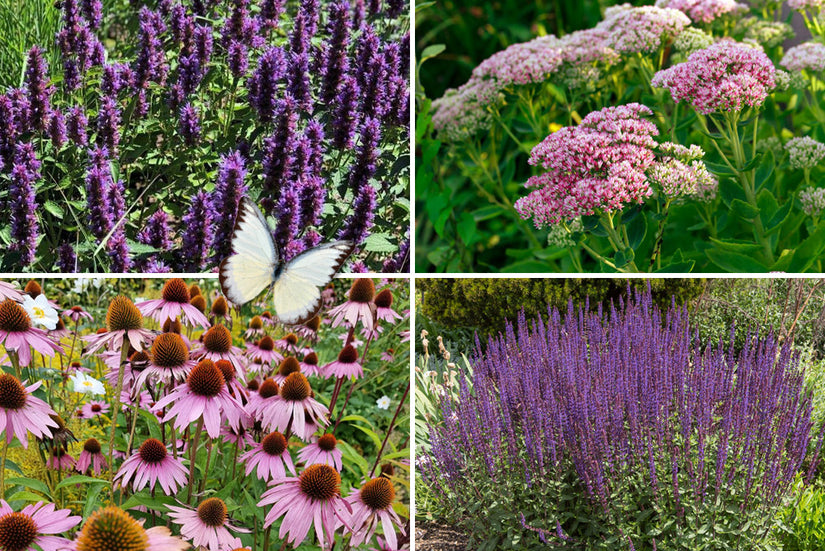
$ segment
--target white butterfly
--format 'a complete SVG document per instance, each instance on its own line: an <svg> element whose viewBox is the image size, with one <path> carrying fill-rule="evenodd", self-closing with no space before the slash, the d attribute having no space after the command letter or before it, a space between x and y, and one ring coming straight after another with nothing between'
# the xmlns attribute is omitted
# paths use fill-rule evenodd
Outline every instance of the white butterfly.
<svg viewBox="0 0 825 551"><path fill-rule="evenodd" d="M349 241L338 241L326 243L305 251L286 263L280 261L281 256L262 213L251 200L244 198L240 205L232 238L232 254L220 264L220 282L224 295L236 305L241 305L257 297L265 287L270 286L277 315L281 322L288 324L305 323L316 315L321 305L320 288L328 284L352 251L354 245Z"/></svg>

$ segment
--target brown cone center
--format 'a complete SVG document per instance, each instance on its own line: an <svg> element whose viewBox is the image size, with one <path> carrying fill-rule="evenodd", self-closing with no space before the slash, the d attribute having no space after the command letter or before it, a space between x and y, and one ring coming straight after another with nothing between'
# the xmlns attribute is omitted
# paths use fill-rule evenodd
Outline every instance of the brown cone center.
<svg viewBox="0 0 825 551"><path fill-rule="evenodd" d="M363 503L374 510L378 510L385 509L390 506L395 497L395 491L392 482L387 478L383 477L379 477L366 482L360 491L360 496Z"/></svg>
<svg viewBox="0 0 825 551"><path fill-rule="evenodd" d="M163 333L158 335L153 343L151 351L154 364L160 367L169 368L178 367L184 364L187 360L189 356L189 352L181 336L176 333Z"/></svg>
<svg viewBox="0 0 825 551"><path fill-rule="evenodd" d="M131 300L124 296L116 296L110 303L106 318L108 331L120 331L137 330L142 328L142 315L138 309Z"/></svg>
<svg viewBox="0 0 825 551"><path fill-rule="evenodd" d="M281 433L276 431L269 434L262 441L262 448L265 453L272 456L279 456L287 449L287 442L285 438Z"/></svg>
<svg viewBox="0 0 825 551"><path fill-rule="evenodd" d="M328 465L317 464L307 467L300 476L300 490L307 496L313 499L325 501L329 500L338 494L340 489L340 476L336 470Z"/></svg>
<svg viewBox="0 0 825 551"><path fill-rule="evenodd" d="M94 438L90 438L85 442L83 447L84 451L88 452L92 454L97 454L101 453L101 448L100 444L98 440Z"/></svg>
<svg viewBox="0 0 825 551"><path fill-rule="evenodd" d="M31 328L31 323L29 315L21 305L9 299L0 303L0 330L7 332L24 332Z"/></svg>
<svg viewBox="0 0 825 551"><path fill-rule="evenodd" d="M0 409L11 410L16 410L20 409L25 405L27 393L23 386L16 377L10 374L0 375Z"/></svg>
<svg viewBox="0 0 825 551"><path fill-rule="evenodd" d="M375 295L375 287L372 279L368 278L359 278L353 283L349 293L349 300L353 302L364 303L368 303L372 301Z"/></svg>
<svg viewBox="0 0 825 551"><path fill-rule="evenodd" d="M280 394L283 399L287 401L302 401L310 396L311 388L307 379L302 373L297 372L289 375L283 382L281 386Z"/></svg>
<svg viewBox="0 0 825 551"><path fill-rule="evenodd" d="M148 551L148 537L145 531L139 523L119 507L109 506L94 513L86 522L77 539L76 547L77 551Z"/></svg>
<svg viewBox="0 0 825 551"><path fill-rule="evenodd" d="M218 395L224 387L225 383L223 374L217 366L211 360L205 359L196 365L190 373L187 382L191 391L198 395L206 397L213 397Z"/></svg>
<svg viewBox="0 0 825 551"><path fill-rule="evenodd" d="M38 533L36 524L30 516L19 512L13 512L0 517L0 548L4 551L23 551L29 549L36 538Z"/></svg>
<svg viewBox="0 0 825 551"><path fill-rule="evenodd" d="M203 343L208 351L218 353L227 353L230 349L232 345L232 340L231 335L228 329L222 325L216 325L209 329L203 336Z"/></svg>
<svg viewBox="0 0 825 551"><path fill-rule="evenodd" d="M163 443L158 440L153 438L149 438L141 445L138 452L142 460L147 463L152 464L159 463L167 457L167 450Z"/></svg>
<svg viewBox="0 0 825 551"><path fill-rule="evenodd" d="M165 301L184 304L190 303L190 296L189 289L184 281L179 278L172 278L165 283L162 292L162 296Z"/></svg>
<svg viewBox="0 0 825 551"><path fill-rule="evenodd" d="M197 511L198 516L201 521L208 526L213 527L220 527L225 523L227 516L227 508L224 502L218 498L208 498L199 505Z"/></svg>

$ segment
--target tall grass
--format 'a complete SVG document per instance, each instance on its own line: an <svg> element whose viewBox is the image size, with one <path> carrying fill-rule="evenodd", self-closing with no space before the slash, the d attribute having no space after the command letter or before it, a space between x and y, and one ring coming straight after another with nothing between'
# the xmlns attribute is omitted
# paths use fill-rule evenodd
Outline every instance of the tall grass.
<svg viewBox="0 0 825 551"><path fill-rule="evenodd" d="M50 66L59 63L59 52L55 43L55 35L60 25L60 14L53 0L1 0L0 5L0 91L21 85L27 51L36 44L45 49Z"/></svg>

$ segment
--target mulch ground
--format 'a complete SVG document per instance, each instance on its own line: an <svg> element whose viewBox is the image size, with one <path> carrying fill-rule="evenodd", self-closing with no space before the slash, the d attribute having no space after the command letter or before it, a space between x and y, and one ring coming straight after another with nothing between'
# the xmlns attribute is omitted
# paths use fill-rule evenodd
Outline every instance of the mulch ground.
<svg viewBox="0 0 825 551"><path fill-rule="evenodd" d="M415 545L416 551L465 551L467 543L467 536L450 525L436 522L425 521L416 521L416 536Z"/></svg>

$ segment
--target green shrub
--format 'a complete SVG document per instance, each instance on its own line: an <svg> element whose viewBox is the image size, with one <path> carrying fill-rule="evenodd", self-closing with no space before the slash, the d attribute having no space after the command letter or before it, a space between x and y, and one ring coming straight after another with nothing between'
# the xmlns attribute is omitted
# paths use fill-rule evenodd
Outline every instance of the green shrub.
<svg viewBox="0 0 825 551"><path fill-rule="evenodd" d="M654 300L661 307L667 308L674 299L678 306L696 297L703 291L704 279L543 279L509 278L503 279L482 278L478 279L426 279L416 283L422 291L422 315L448 328L460 327L477 329L484 341L487 334L504 330L506 320L514 321L523 307L527 320L539 315L546 316L548 305L565 312L571 299L576 309L589 300L590 308L596 308L599 302L616 301L626 295L628 287L643 288L650 284Z"/></svg>
<svg viewBox="0 0 825 551"><path fill-rule="evenodd" d="M825 549L825 490L818 487L809 487L804 491L795 505L787 508L784 512L781 519L782 525L778 533L778 538L781 542L783 551L808 551Z"/></svg>

